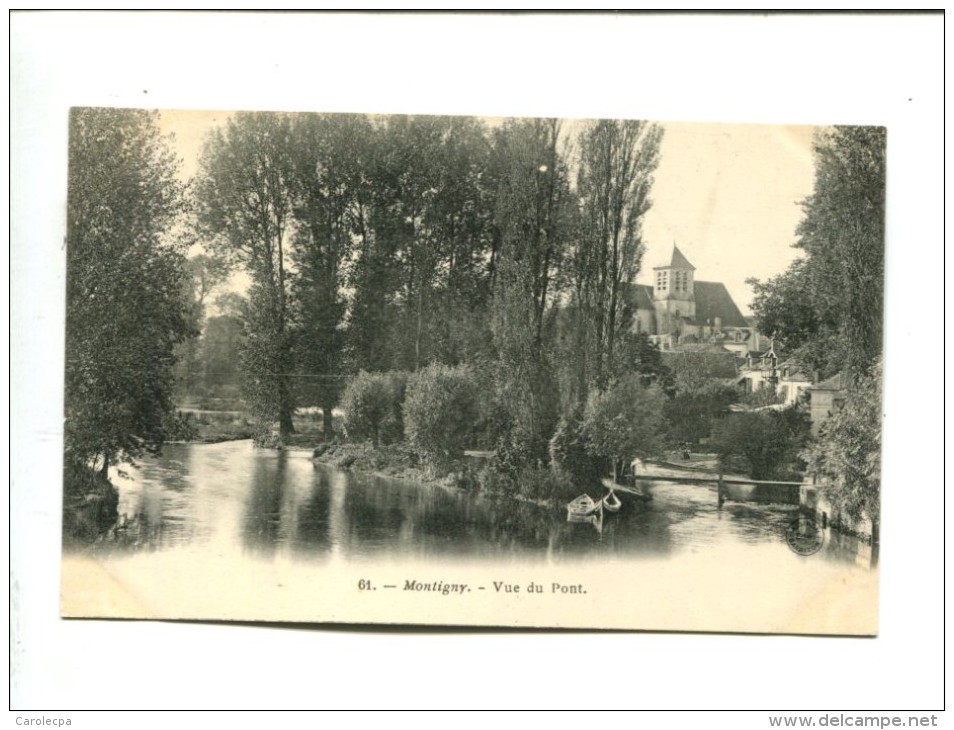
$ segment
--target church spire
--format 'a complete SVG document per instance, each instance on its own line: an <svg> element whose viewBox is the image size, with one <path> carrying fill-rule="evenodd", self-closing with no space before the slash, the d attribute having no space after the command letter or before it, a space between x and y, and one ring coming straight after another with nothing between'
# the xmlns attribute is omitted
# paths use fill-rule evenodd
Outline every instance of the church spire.
<svg viewBox="0 0 954 730"><path fill-rule="evenodd" d="M686 258L674 243L673 248L672 258L668 268L677 269L686 269L695 270L695 268Z"/></svg>

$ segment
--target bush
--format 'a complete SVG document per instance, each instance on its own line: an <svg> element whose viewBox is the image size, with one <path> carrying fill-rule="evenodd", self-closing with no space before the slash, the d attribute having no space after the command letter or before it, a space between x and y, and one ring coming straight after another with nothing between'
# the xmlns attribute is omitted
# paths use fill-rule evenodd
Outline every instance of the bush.
<svg viewBox="0 0 954 730"><path fill-rule="evenodd" d="M603 393L595 392L591 394L586 407L583 427L592 455L628 460L632 458L652 456L662 449L663 412L667 397L657 385L644 386L636 373L621 378Z"/></svg>
<svg viewBox="0 0 954 730"><path fill-rule="evenodd" d="M576 413L561 419L550 443L550 455L552 468L579 487L584 489L589 486L599 484L600 478L605 470L606 461L591 453L584 429L582 414Z"/></svg>
<svg viewBox="0 0 954 730"><path fill-rule="evenodd" d="M68 541L91 542L105 534L117 522L119 493L102 472L94 470L87 465L66 457L64 464L63 538Z"/></svg>
<svg viewBox="0 0 954 730"><path fill-rule="evenodd" d="M518 494L524 498L536 500L554 500L570 498L578 495L581 489L565 475L549 468L535 468L527 467L520 470L515 479Z"/></svg>
<svg viewBox="0 0 954 730"><path fill-rule="evenodd" d="M480 468L477 472L475 478L478 490L484 493L494 495L511 494L514 490L514 484L510 477L488 464Z"/></svg>
<svg viewBox="0 0 954 730"><path fill-rule="evenodd" d="M678 393L667 401L664 410L668 440L673 444L690 443L697 443L711 435L714 425L729 412L729 406L737 400L738 395L732 387L713 386L713 387L689 393Z"/></svg>
<svg viewBox="0 0 954 730"><path fill-rule="evenodd" d="M882 367L879 359L867 375L860 377L849 389L843 407L835 411L822 425L818 438L810 444L802 455L808 462L807 469L823 481L822 492L837 511L855 520L867 518L876 523L880 518L881 447L882 405L881 387Z"/></svg>
<svg viewBox="0 0 954 730"><path fill-rule="evenodd" d="M785 400L772 388L766 387L745 394L740 397L738 402L753 408L759 408L767 406L781 404Z"/></svg>
<svg viewBox="0 0 954 730"><path fill-rule="evenodd" d="M370 439L376 449L382 443L392 443L403 439L402 403L406 379L406 375L402 373L370 373L362 371L349 382L342 397L341 407L344 412L344 427L350 440L358 441Z"/></svg>
<svg viewBox="0 0 954 730"><path fill-rule="evenodd" d="M803 465L799 458L799 452L808 440L810 429L810 423L807 415L796 406L779 411L764 411L731 413L714 428L713 443L724 468L746 472L753 479L797 480Z"/></svg>
<svg viewBox="0 0 954 730"><path fill-rule="evenodd" d="M471 368L465 365L453 367L436 364L427 367L411 376L408 382L404 405L404 415L406 432L409 442L427 461L440 465L462 457L464 448L472 444L478 419L478 390L476 378Z"/></svg>

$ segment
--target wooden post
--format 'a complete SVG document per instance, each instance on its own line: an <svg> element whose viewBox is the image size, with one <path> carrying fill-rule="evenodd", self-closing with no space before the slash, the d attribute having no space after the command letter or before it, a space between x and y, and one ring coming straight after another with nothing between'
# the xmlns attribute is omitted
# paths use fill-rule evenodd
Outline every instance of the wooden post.
<svg viewBox="0 0 954 730"><path fill-rule="evenodd" d="M717 492L718 508L721 509L725 501L725 489L722 470L720 464L720 468L718 474Z"/></svg>

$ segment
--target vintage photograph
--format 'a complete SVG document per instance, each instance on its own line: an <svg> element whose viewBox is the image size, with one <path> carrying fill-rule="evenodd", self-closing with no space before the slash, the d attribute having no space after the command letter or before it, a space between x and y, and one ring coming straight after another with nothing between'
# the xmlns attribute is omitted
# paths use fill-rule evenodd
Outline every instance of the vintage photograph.
<svg viewBox="0 0 954 730"><path fill-rule="evenodd" d="M878 633L886 130L871 126L781 126L659 121L74 107L69 119L63 504L62 616L870 635Z"/></svg>

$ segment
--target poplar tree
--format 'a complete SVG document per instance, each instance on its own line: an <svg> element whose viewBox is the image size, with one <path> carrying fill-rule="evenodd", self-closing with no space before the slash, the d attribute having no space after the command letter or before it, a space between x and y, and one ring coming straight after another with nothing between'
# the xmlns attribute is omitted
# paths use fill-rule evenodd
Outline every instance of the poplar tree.
<svg viewBox="0 0 954 730"><path fill-rule="evenodd" d="M174 346L195 333L189 322L183 297L184 256L172 231L183 206L183 187L177 176L177 162L166 139L161 136L156 112L127 109L75 108L70 113L68 186L65 405L65 449L68 468L96 465L104 476L110 465L131 461L145 453L157 453L168 436L172 420Z"/></svg>
<svg viewBox="0 0 954 730"><path fill-rule="evenodd" d="M241 356L247 402L262 428L277 420L283 438L294 431L292 419L295 406L290 377L294 368L292 327L289 304L288 240L292 230L292 193L289 182L292 166L289 116L283 113L244 112L231 117L225 128L213 131L207 140L201 157L196 191L198 221L215 252L245 269L252 280L245 312L246 335Z"/></svg>

